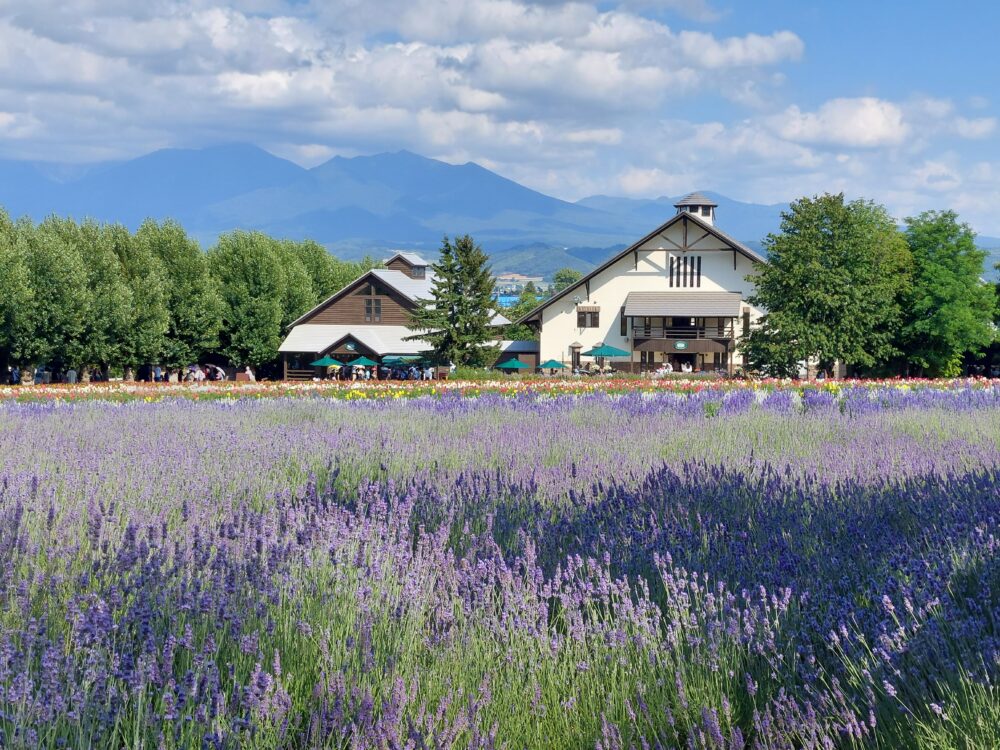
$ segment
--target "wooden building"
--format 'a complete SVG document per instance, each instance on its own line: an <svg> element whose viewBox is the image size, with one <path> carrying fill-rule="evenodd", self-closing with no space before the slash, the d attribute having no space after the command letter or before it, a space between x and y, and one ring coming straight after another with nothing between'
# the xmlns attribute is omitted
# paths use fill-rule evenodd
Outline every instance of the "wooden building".
<svg viewBox="0 0 1000 750"><path fill-rule="evenodd" d="M717 204L698 192L676 203L676 215L575 283L541 304L519 321L539 330L540 360L554 359L572 367L586 366L588 359L583 353L603 343L628 352L628 357L613 360L615 368L637 372L657 369L668 361L678 370L687 363L694 370L732 372L743 363L736 346L740 337L748 332L762 312L746 301L753 292L752 273L765 258L715 227Z"/></svg>
<svg viewBox="0 0 1000 750"><path fill-rule="evenodd" d="M418 332L409 328L412 313L417 306L417 300L430 298L434 278L431 265L416 253L399 252L387 261L384 268L370 270L290 324L287 336L280 346L285 379L311 379L322 374L321 369L312 367L310 363L327 355L347 364L363 356L378 362L388 357L418 357L426 351L428 345L422 340L406 340ZM497 325L508 323L507 319L497 315L492 322Z"/></svg>

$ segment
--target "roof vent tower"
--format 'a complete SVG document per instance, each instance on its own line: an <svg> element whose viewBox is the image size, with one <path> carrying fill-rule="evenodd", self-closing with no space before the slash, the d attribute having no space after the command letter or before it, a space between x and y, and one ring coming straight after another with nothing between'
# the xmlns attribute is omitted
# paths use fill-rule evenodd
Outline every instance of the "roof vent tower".
<svg viewBox="0 0 1000 750"><path fill-rule="evenodd" d="M711 225L714 225L715 213L718 204L700 192L695 192L687 195L674 204L678 214L683 213L689 213L697 216L704 221Z"/></svg>

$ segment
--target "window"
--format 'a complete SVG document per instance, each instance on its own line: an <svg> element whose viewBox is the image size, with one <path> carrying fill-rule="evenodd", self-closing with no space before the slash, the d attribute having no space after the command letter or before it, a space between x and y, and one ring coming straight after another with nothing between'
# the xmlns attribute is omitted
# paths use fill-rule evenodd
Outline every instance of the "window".
<svg viewBox="0 0 1000 750"><path fill-rule="evenodd" d="M679 258L670 257L669 264L669 287L701 287L701 270L702 260L701 256L691 256L685 255Z"/></svg>
<svg viewBox="0 0 1000 750"><path fill-rule="evenodd" d="M701 209L701 215L706 217L710 217L711 215L712 210L710 206L703 206Z"/></svg>
<svg viewBox="0 0 1000 750"><path fill-rule="evenodd" d="M627 337L628 333L627 326L627 319L625 313L625 308L622 306L620 316L620 335L623 337Z"/></svg>
<svg viewBox="0 0 1000 750"><path fill-rule="evenodd" d="M577 369L581 367L581 349L578 345L571 348L571 361L573 369Z"/></svg>
<svg viewBox="0 0 1000 750"><path fill-rule="evenodd" d="M597 328L600 326L599 319L599 311L577 311L577 328Z"/></svg>
<svg viewBox="0 0 1000 750"><path fill-rule="evenodd" d="M365 322L381 322L381 299L365 299Z"/></svg>
<svg viewBox="0 0 1000 750"><path fill-rule="evenodd" d="M411 270L411 274L413 278L421 279L425 278L426 267L422 266L414 266Z"/></svg>

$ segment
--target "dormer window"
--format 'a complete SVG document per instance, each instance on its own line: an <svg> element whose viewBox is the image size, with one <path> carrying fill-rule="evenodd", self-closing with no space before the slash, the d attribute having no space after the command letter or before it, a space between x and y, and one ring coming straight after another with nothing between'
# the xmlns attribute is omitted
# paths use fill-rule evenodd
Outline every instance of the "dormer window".
<svg viewBox="0 0 1000 750"><path fill-rule="evenodd" d="M706 217L710 217L712 213L712 208L709 206L701 206L701 215Z"/></svg>
<svg viewBox="0 0 1000 750"><path fill-rule="evenodd" d="M412 278L421 279L425 278L426 274L426 266L413 266L411 269Z"/></svg>

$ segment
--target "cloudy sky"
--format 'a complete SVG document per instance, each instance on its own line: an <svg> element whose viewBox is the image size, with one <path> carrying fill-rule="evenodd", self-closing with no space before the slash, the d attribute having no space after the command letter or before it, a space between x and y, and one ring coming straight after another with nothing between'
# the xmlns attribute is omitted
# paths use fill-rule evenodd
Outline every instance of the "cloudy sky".
<svg viewBox="0 0 1000 750"><path fill-rule="evenodd" d="M1000 65L995 54L1000 4L813 0L610 0L574 2L555 0L203 0L0 0L0 158L77 162L127 158L165 147L194 147L234 141L251 142L309 167L336 154L355 155L404 148L455 163L473 160L522 183L569 200L596 193L649 197L707 188L753 202L777 202L826 190L878 199L900 216L926 208L954 207L981 232L1000 235L1000 147L997 119Z"/></svg>

